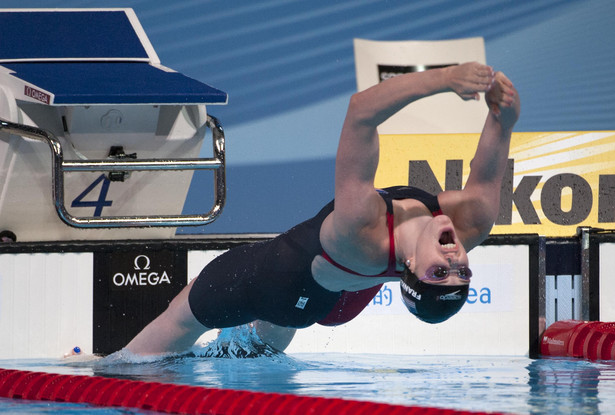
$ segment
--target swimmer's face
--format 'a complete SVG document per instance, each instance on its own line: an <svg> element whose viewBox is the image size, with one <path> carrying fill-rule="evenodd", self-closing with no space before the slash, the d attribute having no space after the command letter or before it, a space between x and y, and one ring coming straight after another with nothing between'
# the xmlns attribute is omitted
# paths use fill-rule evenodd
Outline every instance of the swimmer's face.
<svg viewBox="0 0 615 415"><path fill-rule="evenodd" d="M449 271L445 278L438 279L437 281L427 279L423 280L425 283L447 285L464 285L470 283L465 279L459 278L459 271L464 272L464 268L468 268L469 264L466 250L458 239L455 229L451 220L447 215L440 215L433 218L422 231L418 238L412 271L420 278L428 272L430 273L436 267L441 267Z"/></svg>

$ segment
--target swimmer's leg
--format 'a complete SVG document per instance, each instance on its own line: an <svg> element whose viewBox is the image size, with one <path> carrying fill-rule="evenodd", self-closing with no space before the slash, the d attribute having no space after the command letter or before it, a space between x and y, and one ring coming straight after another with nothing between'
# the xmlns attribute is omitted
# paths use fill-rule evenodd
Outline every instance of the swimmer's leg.
<svg viewBox="0 0 615 415"><path fill-rule="evenodd" d="M292 340L296 332L295 328L284 327L260 320L254 320L253 325L254 329L261 340L276 350L282 352L286 349Z"/></svg>
<svg viewBox="0 0 615 415"><path fill-rule="evenodd" d="M131 340L125 348L132 353L140 355L152 355L170 353L180 353L188 350L204 332L211 329L202 325L194 316L190 308L188 301L188 295L195 279L178 294L172 301L164 312L150 323L136 336Z"/></svg>

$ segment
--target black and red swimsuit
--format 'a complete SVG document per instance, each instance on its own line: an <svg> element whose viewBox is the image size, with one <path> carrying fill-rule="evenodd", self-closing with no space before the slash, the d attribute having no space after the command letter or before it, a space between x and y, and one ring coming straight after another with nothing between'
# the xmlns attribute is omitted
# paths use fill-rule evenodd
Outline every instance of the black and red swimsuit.
<svg viewBox="0 0 615 415"><path fill-rule="evenodd" d="M355 272L336 263L324 252L319 240L320 228L324 220L334 209L331 201L315 216L271 240L237 247L219 256L204 268L192 287L189 296L189 304L196 318L208 328L229 327L247 323L257 319L268 321L281 326L301 328L317 323L330 326L343 324L353 319L363 310L379 290L381 285L354 292L332 292L319 285L311 275L311 263L317 255L321 255L335 266L351 274L369 277ZM374 276L401 276L396 269L395 249L393 235L393 212L392 199L414 199L420 201L435 215L441 213L437 197L417 188L396 185L379 191L387 205L387 219L390 243L388 267L383 273Z"/></svg>

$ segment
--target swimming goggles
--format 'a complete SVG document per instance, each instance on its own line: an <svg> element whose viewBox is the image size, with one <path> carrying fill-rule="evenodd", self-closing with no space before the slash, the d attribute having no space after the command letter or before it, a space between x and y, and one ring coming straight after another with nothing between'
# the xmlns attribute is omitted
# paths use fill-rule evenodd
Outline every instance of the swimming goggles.
<svg viewBox="0 0 615 415"><path fill-rule="evenodd" d="M468 267L462 266L457 268L451 269L441 266L433 266L428 268L423 277L418 279L421 281L439 282L447 278L451 274L457 274L460 279L464 281L469 282L472 276L472 272Z"/></svg>

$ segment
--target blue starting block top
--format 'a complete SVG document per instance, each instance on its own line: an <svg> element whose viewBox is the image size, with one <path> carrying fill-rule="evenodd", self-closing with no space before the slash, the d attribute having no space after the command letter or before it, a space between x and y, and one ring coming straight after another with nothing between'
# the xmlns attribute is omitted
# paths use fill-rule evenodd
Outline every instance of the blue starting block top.
<svg viewBox="0 0 615 415"><path fill-rule="evenodd" d="M76 59L84 60L128 59L151 60L137 31L143 28L133 26L134 12L129 16L129 10L68 10L64 11L40 10L26 10L0 11L0 61L23 61L62 60Z"/></svg>
<svg viewBox="0 0 615 415"><path fill-rule="evenodd" d="M226 93L176 72L166 72L147 63L101 62L84 63L80 62L46 63L19 63L1 64L11 71L11 75L25 82L23 93L26 97L32 98L45 104L64 105L119 104L225 104L227 99Z"/></svg>
<svg viewBox="0 0 615 415"><path fill-rule="evenodd" d="M225 104L228 98L226 93L160 65L158 57L132 9L105 9L43 10L0 10L0 85L8 87L16 99L43 103L49 105L140 104Z"/></svg>

